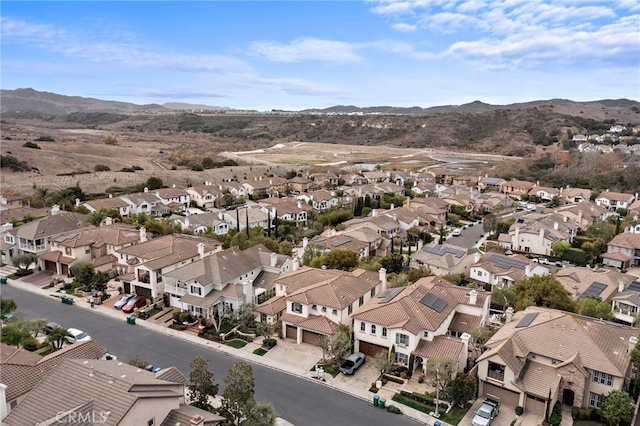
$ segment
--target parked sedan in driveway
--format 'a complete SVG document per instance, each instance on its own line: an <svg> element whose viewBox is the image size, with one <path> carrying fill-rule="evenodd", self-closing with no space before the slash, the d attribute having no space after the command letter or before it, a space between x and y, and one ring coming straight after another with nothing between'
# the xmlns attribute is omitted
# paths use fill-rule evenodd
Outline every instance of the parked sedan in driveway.
<svg viewBox="0 0 640 426"><path fill-rule="evenodd" d="M122 311L125 313L132 313L135 308L140 308L146 305L146 298L143 296L135 296L137 297L131 299L122 307Z"/></svg>
<svg viewBox="0 0 640 426"><path fill-rule="evenodd" d="M350 375L354 374L357 369L364 364L366 358L364 354L360 352L355 352L349 356L339 368L339 371L346 375Z"/></svg>
<svg viewBox="0 0 640 426"><path fill-rule="evenodd" d="M118 309L122 309L130 300L136 297L136 294L123 294L119 300L114 304L114 308Z"/></svg>
<svg viewBox="0 0 640 426"><path fill-rule="evenodd" d="M66 337L67 342L73 344L73 343L89 341L92 340L90 336L85 332L81 330L73 328L69 328L68 330L69 336Z"/></svg>
<svg viewBox="0 0 640 426"><path fill-rule="evenodd" d="M53 329L58 328L65 328L60 325L60 324L53 322L49 322L42 328L43 333L47 335L50 334Z"/></svg>

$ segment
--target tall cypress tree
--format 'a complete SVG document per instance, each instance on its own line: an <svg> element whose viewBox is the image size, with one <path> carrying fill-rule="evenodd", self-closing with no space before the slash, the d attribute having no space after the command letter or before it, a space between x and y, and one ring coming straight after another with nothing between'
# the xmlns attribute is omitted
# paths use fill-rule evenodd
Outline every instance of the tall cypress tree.
<svg viewBox="0 0 640 426"><path fill-rule="evenodd" d="M249 209L247 208L245 209L246 223L246 234L248 238L249 236L249 217L248 219Z"/></svg>
<svg viewBox="0 0 640 426"><path fill-rule="evenodd" d="M269 210L268 213L268 237L271 238L271 214Z"/></svg>
<svg viewBox="0 0 640 426"><path fill-rule="evenodd" d="M276 242L278 239L278 212L279 211L275 210L274 223L275 232L275 236Z"/></svg>
<svg viewBox="0 0 640 426"><path fill-rule="evenodd" d="M239 214L239 211L237 207L236 210L236 215L237 229L238 234L240 231Z"/></svg>

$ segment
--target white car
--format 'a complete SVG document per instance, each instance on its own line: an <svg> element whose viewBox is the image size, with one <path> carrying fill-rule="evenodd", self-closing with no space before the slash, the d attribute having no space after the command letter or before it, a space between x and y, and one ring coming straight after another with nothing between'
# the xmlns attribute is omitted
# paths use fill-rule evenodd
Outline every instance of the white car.
<svg viewBox="0 0 640 426"><path fill-rule="evenodd" d="M461 229L457 228L452 231L452 236L460 236L461 234Z"/></svg>
<svg viewBox="0 0 640 426"><path fill-rule="evenodd" d="M72 344L75 343L89 341L93 339L85 332L81 330L73 328L70 328L66 331L68 331L69 335L66 339L68 343Z"/></svg>

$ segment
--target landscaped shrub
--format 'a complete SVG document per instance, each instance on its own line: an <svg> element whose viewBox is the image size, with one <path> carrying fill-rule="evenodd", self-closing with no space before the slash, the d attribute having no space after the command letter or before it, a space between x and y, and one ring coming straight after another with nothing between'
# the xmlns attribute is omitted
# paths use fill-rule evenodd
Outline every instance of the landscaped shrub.
<svg viewBox="0 0 640 426"><path fill-rule="evenodd" d="M276 346L277 344L277 340L272 338L270 339L264 339L262 345L264 347L268 349L270 349Z"/></svg>
<svg viewBox="0 0 640 426"><path fill-rule="evenodd" d="M525 409L521 406L517 406L515 409L515 414L519 416L523 414L524 410ZM578 407L573 407L576 408Z"/></svg>
<svg viewBox="0 0 640 426"><path fill-rule="evenodd" d="M559 426L562 420L562 405L560 401L556 401L556 402L553 408L552 413L549 419L550 424L553 426Z"/></svg>
<svg viewBox="0 0 640 426"><path fill-rule="evenodd" d="M169 325L169 328L182 331L186 330L187 326L183 324L175 323L173 323Z"/></svg>
<svg viewBox="0 0 640 426"><path fill-rule="evenodd" d="M24 147L35 149L42 149L36 143L32 142L27 142L23 144L23 148Z"/></svg>
<svg viewBox="0 0 640 426"><path fill-rule="evenodd" d="M402 378L387 374L385 374L384 377L386 380L395 382L396 383L400 384L404 384L404 380Z"/></svg>
<svg viewBox="0 0 640 426"><path fill-rule="evenodd" d="M574 406L573 408L572 406L572 417L576 420L590 420L594 418L594 410L589 407L578 407Z"/></svg>
<svg viewBox="0 0 640 426"><path fill-rule="evenodd" d="M394 414L402 414L402 411L397 407L393 405L389 405L387 408L387 411Z"/></svg>
<svg viewBox="0 0 640 426"><path fill-rule="evenodd" d="M175 323L182 325L184 323L189 323L193 322L193 320L191 316L188 312L175 312L173 315L173 319Z"/></svg>
<svg viewBox="0 0 640 426"><path fill-rule="evenodd" d="M40 347L39 343L36 338L32 336L29 336L23 340L22 344L23 348L31 352L36 351Z"/></svg>

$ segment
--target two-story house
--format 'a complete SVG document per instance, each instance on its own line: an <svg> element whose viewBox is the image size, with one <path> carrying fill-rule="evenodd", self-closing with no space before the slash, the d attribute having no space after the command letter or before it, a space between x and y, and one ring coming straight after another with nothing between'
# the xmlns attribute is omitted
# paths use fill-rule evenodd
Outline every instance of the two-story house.
<svg viewBox="0 0 640 426"><path fill-rule="evenodd" d="M190 206L190 196L189 192L183 189L174 187L166 188L161 188L153 191L154 195L158 198L163 205L167 206L170 211L175 212L182 212Z"/></svg>
<svg viewBox="0 0 640 426"><path fill-rule="evenodd" d="M303 193L308 192L315 186L313 181L305 177L299 176L294 176L288 180L288 188L291 192L300 194Z"/></svg>
<svg viewBox="0 0 640 426"><path fill-rule="evenodd" d="M331 189L335 188L338 184L339 178L336 174L329 172L324 173L314 173L309 177L313 179L315 184L327 189Z"/></svg>
<svg viewBox="0 0 640 426"><path fill-rule="evenodd" d="M383 268L378 272L357 269L351 272L338 270L318 269L303 267L282 276L275 281L276 297L260 305L258 311L262 314L260 318L268 321L267 314L273 312L272 316L279 316L282 326L282 335L299 343L308 343L321 346L323 338L334 334L341 324L351 327L351 314L358 311L368 301L386 289L386 272ZM282 311L274 313L274 306L283 307Z"/></svg>
<svg viewBox="0 0 640 426"><path fill-rule="evenodd" d="M247 196L254 200L265 198L269 196L271 189L271 185L268 179L264 179L261 175L260 177L255 177L253 181L244 182L242 185L244 188Z"/></svg>
<svg viewBox="0 0 640 426"><path fill-rule="evenodd" d="M603 264L622 269L626 269L632 266L640 266L640 234L626 232L616 235L607 245L607 252L601 255Z"/></svg>
<svg viewBox="0 0 640 426"><path fill-rule="evenodd" d="M635 277L618 271L606 269L593 269L585 267L572 267L566 266L555 272L554 276L572 296L576 300L587 297L592 297L599 298L604 301L608 301L616 294L622 292L634 281Z"/></svg>
<svg viewBox="0 0 640 426"><path fill-rule="evenodd" d="M217 212L201 212L196 214L184 216L178 215L173 215L171 218L174 223L180 225L181 229L190 231L197 236L210 229L217 235L225 235L229 230L229 224L224 221L224 215L221 210Z"/></svg>
<svg viewBox="0 0 640 426"><path fill-rule="evenodd" d="M532 182L527 181L515 180L507 181L502 185L502 192L507 194L516 199L522 199L522 197L527 196L529 192L536 184Z"/></svg>
<svg viewBox="0 0 640 426"><path fill-rule="evenodd" d="M509 230L508 235L499 235L499 241L500 245L505 248L516 251L551 256L551 247L553 242L572 242L578 227L576 222L558 213L546 214L532 213L519 217Z"/></svg>
<svg viewBox="0 0 640 426"><path fill-rule="evenodd" d="M223 211L222 213L224 221L229 224L229 229L234 229L245 230L248 224L249 228L259 227L267 230L270 225L273 229L274 223L274 216L269 211L265 212L257 205L252 205L244 208L238 208L234 210Z"/></svg>
<svg viewBox="0 0 640 426"><path fill-rule="evenodd" d="M599 206L606 208L609 210L614 211L621 208L626 209L633 203L636 198L635 194L624 193L620 193L607 190L598 195L594 202Z"/></svg>
<svg viewBox="0 0 640 426"><path fill-rule="evenodd" d="M468 349L468 341L472 330L486 322L490 304L490 293L453 285L438 277L426 277L407 287L391 288L380 294L352 315L354 327L355 350L362 352L371 357L380 352L386 354L395 353L393 361L422 372L429 358L440 357L453 360L458 364L458 371L462 371L467 367ZM414 365L411 365L410 359L414 359Z"/></svg>
<svg viewBox="0 0 640 426"><path fill-rule="evenodd" d="M208 209L217 207L221 204L221 200L223 196L223 192L220 186L214 185L207 181L202 185L196 185L189 187L185 190L189 196L190 201L193 201L199 208Z"/></svg>
<svg viewBox="0 0 640 426"><path fill-rule="evenodd" d="M533 196L539 199L543 202L547 202L551 201L555 197L559 197L562 191L556 188L546 187L536 185L536 186L529 191L529 197Z"/></svg>
<svg viewBox="0 0 640 426"><path fill-rule="evenodd" d="M264 213L271 214L272 221L277 213L278 219L294 222L298 226L307 226L308 215L307 212L314 209L303 201L292 198L268 198L259 202Z"/></svg>
<svg viewBox="0 0 640 426"><path fill-rule="evenodd" d="M118 224L112 224L109 217L107 222L103 225L57 235L49 238L49 251L38 255L40 267L59 275L68 275L70 267L76 262L81 261L88 262L93 265L95 271L106 272L115 268L117 261L117 250L133 245L141 241L141 232L130 225Z"/></svg>
<svg viewBox="0 0 640 426"><path fill-rule="evenodd" d="M182 234L172 234L147 241L145 233L141 227L141 242L137 244L117 250L118 262L117 266L122 274L121 281L125 293L134 293L155 301L164 294L163 276L167 273L223 249L221 244L213 240Z"/></svg>
<svg viewBox="0 0 640 426"><path fill-rule="evenodd" d="M130 216L131 212L130 210L131 208L130 204L123 199L119 197L114 197L110 193L108 198L104 198L93 200L87 201L82 204L81 205L87 208L91 213L96 212L102 210L115 210L119 213L121 217L126 218Z"/></svg>
<svg viewBox="0 0 640 426"><path fill-rule="evenodd" d="M259 285L268 274L277 277L281 274L292 270L291 257L271 252L262 245L257 245L243 251L234 247L203 257L164 275L165 280L164 293L170 295L170 305L189 312L194 315L210 318L236 311L243 305L257 302L258 296L271 289ZM265 280L272 284L273 279Z"/></svg>
<svg viewBox="0 0 640 426"><path fill-rule="evenodd" d="M361 174L367 179L367 183L371 184L381 182L389 182L390 180L390 175L388 172L376 171L366 171Z"/></svg>
<svg viewBox="0 0 640 426"><path fill-rule="evenodd" d="M581 203L589 201L592 193L592 191L588 189L580 188L572 188L568 186L561 192L560 201L566 203Z"/></svg>
<svg viewBox="0 0 640 426"><path fill-rule="evenodd" d="M504 186L506 182L505 180L500 178L494 177L490 177L485 175L485 177L479 179L478 185L481 190L500 192L502 192Z"/></svg>
<svg viewBox="0 0 640 426"><path fill-rule="evenodd" d="M479 283L502 287L510 287L518 281L537 275L548 275L550 272L549 268L534 262L522 255L511 255L509 256L498 253L489 252L482 255L479 253L474 254L474 262L470 267L469 275L470 279Z"/></svg>
<svg viewBox="0 0 640 426"><path fill-rule="evenodd" d="M638 330L633 328L588 317L540 307L530 307L515 314L507 312L507 322L486 344L487 349L478 359L472 373L477 374L479 385L479 395L483 397L489 394L499 397L502 403L511 406L521 406L526 411L542 417L547 411L547 399L552 407L558 401L570 406L599 408L603 400L612 390L627 390L631 366L629 354L637 342Z"/></svg>
<svg viewBox="0 0 640 426"><path fill-rule="evenodd" d="M367 227L375 231L378 234L390 238L397 236L400 230L400 224L393 217L386 215L379 215L377 210L375 208L371 213L371 217L359 218L354 218L343 223L350 230Z"/></svg>
<svg viewBox="0 0 640 426"><path fill-rule="evenodd" d="M129 211L130 215L139 214L144 214L156 217L159 217L164 215L170 213L168 206L164 205L159 198L148 190L148 188L144 188L144 192L121 195L120 198L126 202L129 206Z"/></svg>
<svg viewBox="0 0 640 426"><path fill-rule="evenodd" d="M575 221L578 227L579 228L584 230L594 223L595 220L606 220L608 210L595 204L587 201L588 202L582 202L578 204L562 208L558 210L559 214L567 217L571 220Z"/></svg>
<svg viewBox="0 0 640 426"><path fill-rule="evenodd" d="M410 260L410 267L413 269L423 267L428 269L436 275L441 275L465 273L468 266L473 262L474 258L473 253L477 249L465 249L454 245L431 243L425 245L418 251L411 255Z"/></svg>
<svg viewBox="0 0 640 426"><path fill-rule="evenodd" d="M311 192L302 194L297 196L297 198L311 204L314 210L318 211L322 211L330 209L338 204L338 198L333 191L323 190L318 190Z"/></svg>
<svg viewBox="0 0 640 426"><path fill-rule="evenodd" d="M620 287L617 294L611 298L612 310L613 317L618 321L628 324L632 326L636 323L637 318L640 313L640 280L636 279L624 288Z"/></svg>

